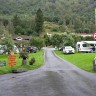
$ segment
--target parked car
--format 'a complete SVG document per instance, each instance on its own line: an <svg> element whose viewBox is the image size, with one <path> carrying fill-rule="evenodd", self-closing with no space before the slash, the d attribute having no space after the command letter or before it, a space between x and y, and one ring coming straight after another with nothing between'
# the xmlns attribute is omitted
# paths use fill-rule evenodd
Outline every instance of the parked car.
<svg viewBox="0 0 96 96"><path fill-rule="evenodd" d="M69 53L73 53L74 55L75 51L74 48L73 48L70 46L65 46L63 49L63 53L68 54Z"/></svg>
<svg viewBox="0 0 96 96"><path fill-rule="evenodd" d="M64 46L63 46L59 48L59 51L63 51Z"/></svg>
<svg viewBox="0 0 96 96"><path fill-rule="evenodd" d="M29 53L33 53L31 52L36 53L37 51L37 47L31 46L30 46L26 48L26 51Z"/></svg>

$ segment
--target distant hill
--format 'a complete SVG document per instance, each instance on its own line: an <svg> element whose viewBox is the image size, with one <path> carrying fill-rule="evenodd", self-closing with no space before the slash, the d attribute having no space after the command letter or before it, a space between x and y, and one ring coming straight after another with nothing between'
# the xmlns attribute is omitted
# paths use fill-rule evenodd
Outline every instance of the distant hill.
<svg viewBox="0 0 96 96"><path fill-rule="evenodd" d="M63 16L65 14L77 14L86 16L90 16L94 14L93 13L94 7L96 7L96 0L0 0L0 14L8 14L10 15L15 13L22 14L30 14L34 15L38 9L39 8L41 8L43 11L45 16Z"/></svg>
<svg viewBox="0 0 96 96"><path fill-rule="evenodd" d="M82 33L86 32L87 33L91 33L95 31L96 31L95 20L95 11L94 11L96 7L96 0L0 0L0 18L4 17L3 18L11 16L11 18L16 14L20 16L18 17L23 16L24 18L24 20L28 20L28 18L31 18L32 20L32 16L36 15L36 13L39 8L42 9L43 13L45 18L47 18L46 21L50 22L54 22L62 25L59 29L71 32L77 32ZM54 28L50 31L56 30L58 31L58 27Z"/></svg>

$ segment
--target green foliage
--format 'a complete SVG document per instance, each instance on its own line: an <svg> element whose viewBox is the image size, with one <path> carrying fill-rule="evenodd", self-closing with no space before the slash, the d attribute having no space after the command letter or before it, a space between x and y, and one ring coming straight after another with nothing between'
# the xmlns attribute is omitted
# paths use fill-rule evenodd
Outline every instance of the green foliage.
<svg viewBox="0 0 96 96"><path fill-rule="evenodd" d="M14 27L19 26L21 22L19 16L16 14L13 19L13 23Z"/></svg>
<svg viewBox="0 0 96 96"><path fill-rule="evenodd" d="M36 15L35 22L36 24L35 29L38 34L39 36L40 34L43 30L43 22L44 24L43 14L41 10L42 9L38 9Z"/></svg>
<svg viewBox="0 0 96 96"><path fill-rule="evenodd" d="M15 29L15 34L21 35L19 34L24 35L26 31L25 32L25 28L24 30L21 26L16 26Z"/></svg>
<svg viewBox="0 0 96 96"><path fill-rule="evenodd" d="M22 51L21 53L20 51L20 56L18 57L23 58L29 59L28 58L28 52Z"/></svg>
<svg viewBox="0 0 96 96"><path fill-rule="evenodd" d="M4 34L4 36L5 38L1 40L1 45L6 45L5 52L9 52L8 53L13 50L14 41L12 39L11 35L7 33L8 34Z"/></svg>
<svg viewBox="0 0 96 96"><path fill-rule="evenodd" d="M42 38L36 37L32 37L30 40L30 45L33 46L37 47L40 51L41 49L44 45L44 40Z"/></svg>
<svg viewBox="0 0 96 96"><path fill-rule="evenodd" d="M53 28L52 27L51 31L56 32L60 31L59 30L59 28L55 28L57 27Z"/></svg>
<svg viewBox="0 0 96 96"><path fill-rule="evenodd" d="M30 65L33 65L35 62L35 58L34 57L32 58L31 59L29 62Z"/></svg>
<svg viewBox="0 0 96 96"><path fill-rule="evenodd" d="M51 38L46 35L44 35L44 41L46 46L52 45L51 44Z"/></svg>
<svg viewBox="0 0 96 96"><path fill-rule="evenodd" d="M52 45L57 47L59 49L60 46L63 42L63 37L60 35L54 34L56 35L52 36L51 41L52 41Z"/></svg>
<svg viewBox="0 0 96 96"><path fill-rule="evenodd" d="M70 46L75 47L75 46L78 41L85 40L85 38L83 38L75 34L71 33L68 33L66 32L62 35L58 35L56 34L52 36L51 41L49 45L52 44L52 45L57 47L58 49L62 46ZM87 38L86 40L88 40ZM46 40L47 40L47 39L46 38ZM49 42L48 41L48 43L49 43Z"/></svg>
<svg viewBox="0 0 96 96"><path fill-rule="evenodd" d="M0 0L0 18L3 19L3 23L2 23L5 27L8 26L9 21L12 21L14 27L19 26L23 29L24 32L22 33L21 31L21 34L30 35L40 35L40 34L43 30L43 24L39 24L39 23L44 21L54 22L64 26L64 27L59 29L63 32L70 32L83 33L92 33L96 30L94 14L95 13L94 11L96 4L96 0ZM37 20L35 21L38 23L34 23L35 19L34 18L35 14ZM17 15L13 16L15 15L13 14L19 14ZM65 30L63 31L63 28L65 28ZM38 12L38 14L39 16L36 15ZM37 19L38 16L38 18L40 18L41 19ZM12 28L11 28L12 30L14 29ZM32 20L33 18L34 20ZM43 11L40 11L41 10ZM45 18L42 18L43 17ZM13 20L12 19L13 17Z"/></svg>

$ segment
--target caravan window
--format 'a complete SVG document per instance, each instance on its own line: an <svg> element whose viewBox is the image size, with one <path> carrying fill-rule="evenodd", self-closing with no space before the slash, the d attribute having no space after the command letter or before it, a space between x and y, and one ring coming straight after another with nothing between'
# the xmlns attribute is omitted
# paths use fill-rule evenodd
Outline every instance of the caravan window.
<svg viewBox="0 0 96 96"><path fill-rule="evenodd" d="M83 44L83 47L88 47L88 45L87 44Z"/></svg>
<svg viewBox="0 0 96 96"><path fill-rule="evenodd" d="M94 45L95 44L91 44L89 45L93 47Z"/></svg>

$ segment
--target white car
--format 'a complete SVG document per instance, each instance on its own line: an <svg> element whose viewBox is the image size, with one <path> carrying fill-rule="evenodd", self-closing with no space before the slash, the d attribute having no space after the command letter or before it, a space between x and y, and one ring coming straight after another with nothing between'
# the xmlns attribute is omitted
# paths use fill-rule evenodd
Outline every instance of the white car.
<svg viewBox="0 0 96 96"><path fill-rule="evenodd" d="M75 51L74 48L73 48L70 46L65 46L63 49L63 53L68 54L69 53L73 53L74 55Z"/></svg>

